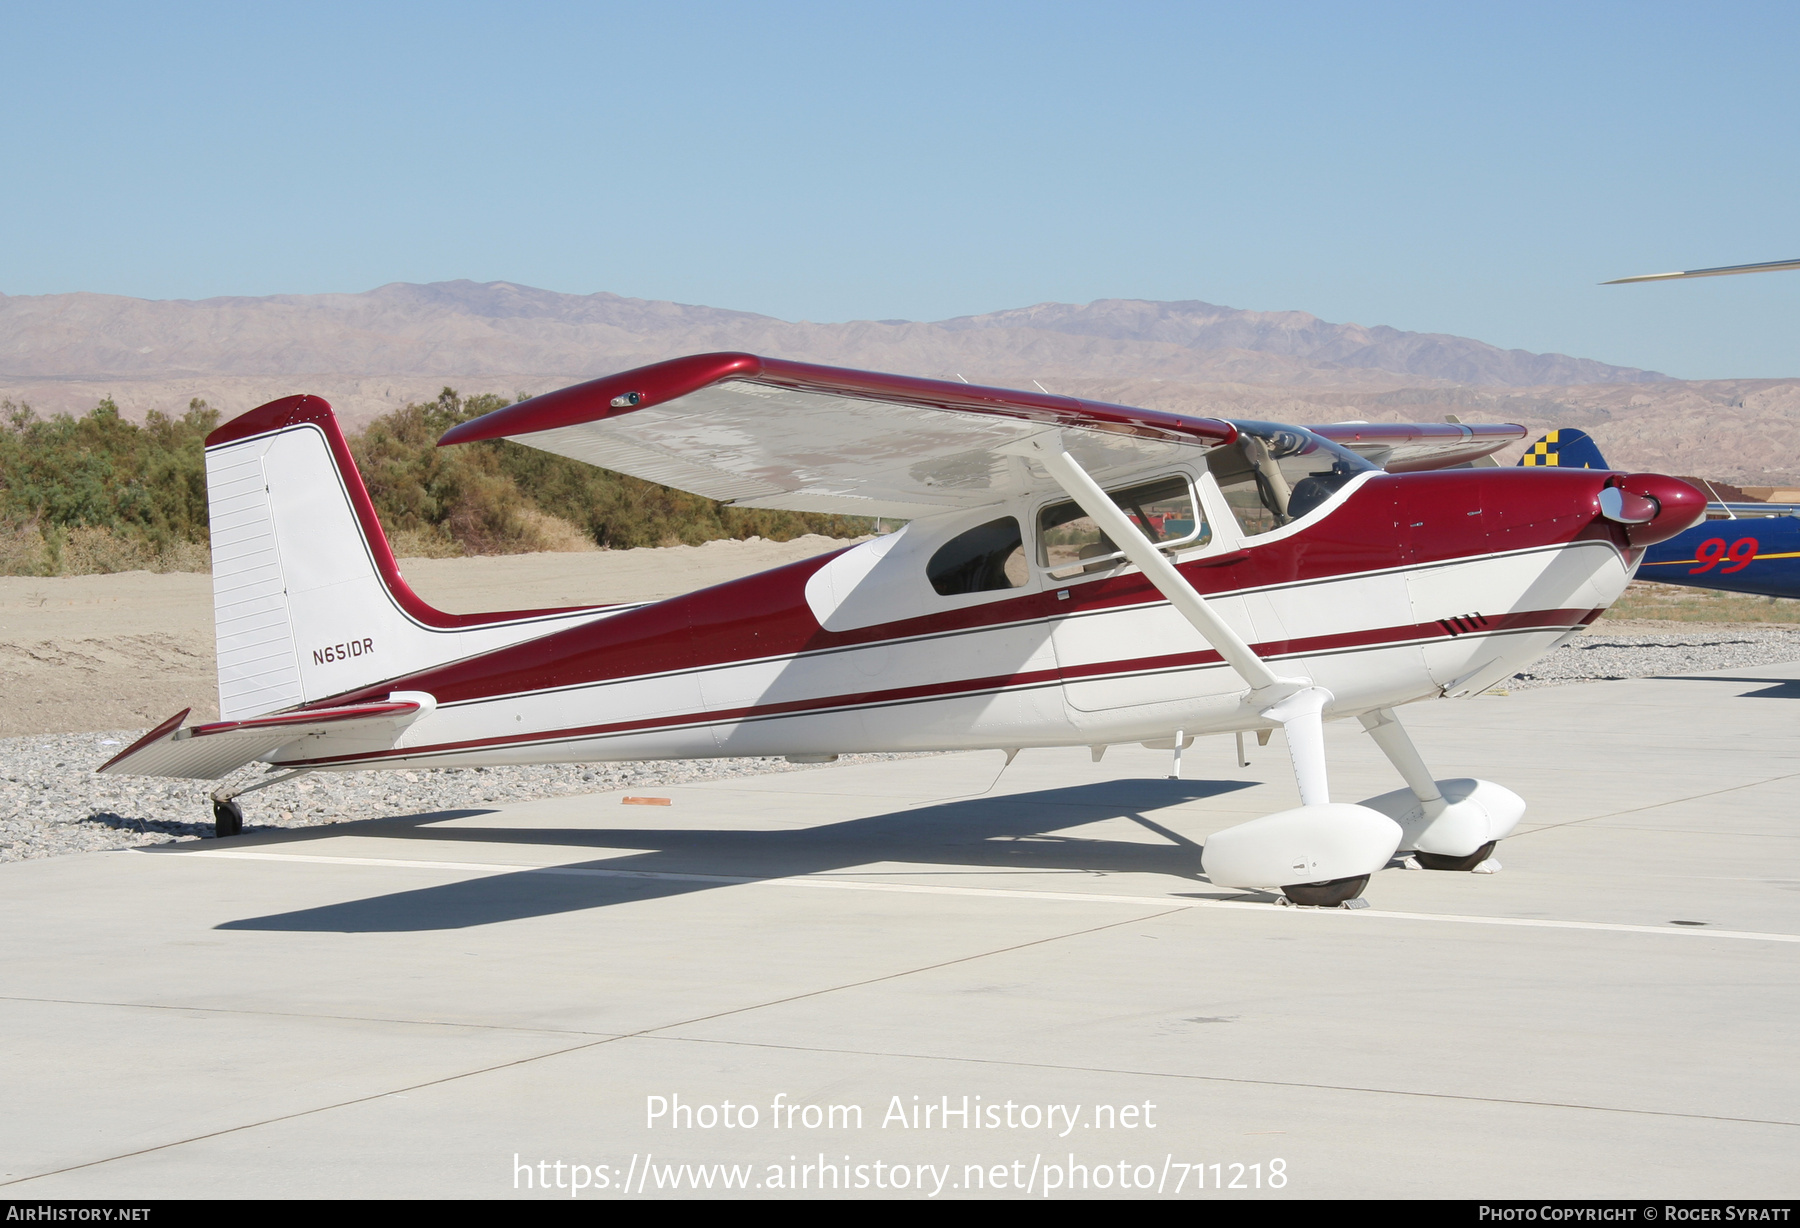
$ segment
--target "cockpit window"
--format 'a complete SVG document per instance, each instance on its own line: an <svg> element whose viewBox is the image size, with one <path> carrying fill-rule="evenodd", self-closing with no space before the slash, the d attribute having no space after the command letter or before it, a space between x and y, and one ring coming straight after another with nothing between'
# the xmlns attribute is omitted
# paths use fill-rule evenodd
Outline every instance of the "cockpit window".
<svg viewBox="0 0 1800 1228"><path fill-rule="evenodd" d="M1005 517L985 523L956 536L937 550L927 564L927 576L935 591L946 596L1012 589L1024 586L1029 578L1019 521L1013 517Z"/></svg>
<svg viewBox="0 0 1800 1228"><path fill-rule="evenodd" d="M1209 467L1246 536L1269 532L1300 518L1317 508L1355 475L1377 468L1355 453L1302 428L1262 422L1235 422L1241 435L1235 444L1215 449L1207 455Z"/></svg>
<svg viewBox="0 0 1800 1228"><path fill-rule="evenodd" d="M1203 517L1197 513L1191 485L1186 477L1178 475L1108 493L1112 500L1152 542L1163 545L1203 544L1211 538ZM1054 580L1113 567L1122 556L1119 549L1073 501L1049 505L1039 513L1039 561Z"/></svg>

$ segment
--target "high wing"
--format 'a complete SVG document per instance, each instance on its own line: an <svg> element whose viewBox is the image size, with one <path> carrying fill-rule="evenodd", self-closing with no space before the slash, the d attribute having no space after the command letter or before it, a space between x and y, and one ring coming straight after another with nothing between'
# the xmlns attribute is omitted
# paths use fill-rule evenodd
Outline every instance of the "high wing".
<svg viewBox="0 0 1800 1228"><path fill-rule="evenodd" d="M1480 462L1496 451L1527 436L1528 430L1520 424L1406 423L1348 422L1309 427L1313 432L1346 447L1388 471L1399 473L1439 469Z"/></svg>
<svg viewBox="0 0 1800 1228"><path fill-rule="evenodd" d="M738 353L716 353L686 357L627 371L529 399L450 429L439 445L503 438L739 506L905 519L991 504L1050 484L1030 470L1013 446L1047 428L1064 427L1070 453L1103 485L1154 465L1233 441L1238 433L1231 422L1052 395L829 367ZM1526 435L1518 425L1342 423L1312 429L1393 473L1471 463Z"/></svg>
<svg viewBox="0 0 1800 1228"><path fill-rule="evenodd" d="M1065 429L1065 447L1102 484L1236 440L1238 430L1228 422L1051 395L835 368L735 353L689 356L616 374L523 401L453 428L438 441L443 445L502 438L743 507L910 519L991 504L1053 484L1012 448L1052 427Z"/></svg>

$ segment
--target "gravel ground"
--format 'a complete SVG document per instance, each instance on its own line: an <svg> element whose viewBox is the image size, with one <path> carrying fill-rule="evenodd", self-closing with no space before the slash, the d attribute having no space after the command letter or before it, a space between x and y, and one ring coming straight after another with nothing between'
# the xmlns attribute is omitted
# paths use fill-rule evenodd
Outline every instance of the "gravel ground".
<svg viewBox="0 0 1800 1228"><path fill-rule="evenodd" d="M208 793L226 783L250 783L263 774L263 764L250 765L219 782L94 775L93 768L142 735L142 729L97 733L41 735L0 740L0 862L198 839L214 834ZM723 778L818 769L823 765L795 765L778 758L652 761L618 764L544 765L382 773L314 773L243 798L244 831L314 826L346 820L483 808L496 803L628 789L635 791ZM839 763L868 762L911 755L844 755Z"/></svg>
<svg viewBox="0 0 1800 1228"><path fill-rule="evenodd" d="M1580 682L1680 674L1781 663L1800 659L1800 628L1747 624L1704 625L1651 634L1619 634L1603 623L1495 689L1518 690Z"/></svg>
<svg viewBox="0 0 1800 1228"><path fill-rule="evenodd" d="M213 831L207 795L216 783L95 775L92 769L142 734L142 730L46 735L0 739L0 862L204 838ZM484 807L495 803L627 789L640 790L740 776L828 768L767 758L584 765L556 765L371 774L316 773L245 798L245 830L314 826L346 820ZM1617 634L1604 626L1583 635L1499 689L1505 690L1764 665L1800 659L1800 628L1739 624L1682 628L1675 632ZM251 781L261 774L260 765L244 769L229 781ZM865 762L901 756L848 755L840 763Z"/></svg>

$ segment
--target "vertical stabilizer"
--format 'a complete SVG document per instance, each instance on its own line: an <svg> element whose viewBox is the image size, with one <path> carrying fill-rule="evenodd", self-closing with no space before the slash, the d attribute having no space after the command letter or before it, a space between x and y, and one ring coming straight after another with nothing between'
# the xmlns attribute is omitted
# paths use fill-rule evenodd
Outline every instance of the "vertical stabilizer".
<svg viewBox="0 0 1800 1228"><path fill-rule="evenodd" d="M1560 428L1548 432L1528 448L1517 464L1522 467L1552 467L1606 470L1611 468L1592 439L1586 432L1573 428Z"/></svg>
<svg viewBox="0 0 1800 1228"><path fill-rule="evenodd" d="M206 440L221 718L233 721L353 692L430 667L547 634L608 613L600 607L453 616L427 606L405 585L330 406L318 397L296 396L266 404L220 427Z"/></svg>

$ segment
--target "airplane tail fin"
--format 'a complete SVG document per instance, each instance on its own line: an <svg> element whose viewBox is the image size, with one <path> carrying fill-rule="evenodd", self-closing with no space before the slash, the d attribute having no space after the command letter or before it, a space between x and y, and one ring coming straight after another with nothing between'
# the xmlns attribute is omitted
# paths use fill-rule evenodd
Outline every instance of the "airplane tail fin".
<svg viewBox="0 0 1800 1228"><path fill-rule="evenodd" d="M235 721L362 690L413 672L539 636L602 613L595 608L459 616L441 613L418 598L403 579L329 403L314 396L293 396L263 405L217 428L206 441L221 720Z"/></svg>
<svg viewBox="0 0 1800 1228"><path fill-rule="evenodd" d="M1518 463L1522 467L1547 466L1569 468L1611 469L1597 446L1586 432L1572 428L1563 428L1550 431L1529 447Z"/></svg>

